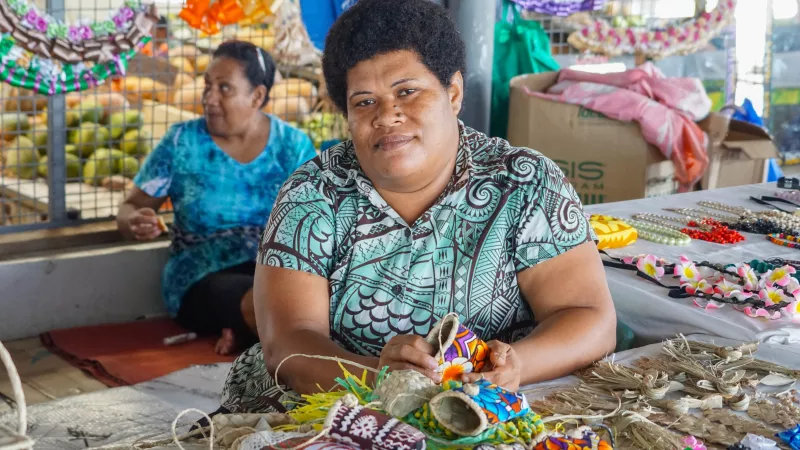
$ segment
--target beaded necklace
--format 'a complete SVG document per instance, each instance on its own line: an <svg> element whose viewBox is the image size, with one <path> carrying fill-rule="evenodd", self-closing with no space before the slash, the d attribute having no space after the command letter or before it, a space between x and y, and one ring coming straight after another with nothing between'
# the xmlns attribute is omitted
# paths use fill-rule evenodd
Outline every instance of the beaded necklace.
<svg viewBox="0 0 800 450"><path fill-rule="evenodd" d="M800 238L795 236L782 233L777 233L773 234L766 235L766 239L775 244L789 248L800 249L799 241L800 243Z"/></svg>
<svg viewBox="0 0 800 450"><path fill-rule="evenodd" d="M698 204L704 207L739 215L735 220L725 221L732 228L739 230L761 234L769 234L780 233L792 235L796 235L800 234L800 219L796 216L775 210L769 211L754 212L746 208L728 205L719 202L707 201L702 201Z"/></svg>
<svg viewBox="0 0 800 450"><path fill-rule="evenodd" d="M681 229L682 232L695 239L721 244L731 244L743 241L745 237L725 224L709 217L694 217L692 214L699 212L702 216L707 216L706 211L693 209L681 208L668 208L665 210L685 215L688 220L685 224L691 227L700 228L700 230L696 230L688 228Z"/></svg>
<svg viewBox="0 0 800 450"><path fill-rule="evenodd" d="M627 220L626 222L637 230L638 236L643 239L661 244L682 246L687 245L691 242L691 238L687 235L679 231L663 226L637 220Z"/></svg>

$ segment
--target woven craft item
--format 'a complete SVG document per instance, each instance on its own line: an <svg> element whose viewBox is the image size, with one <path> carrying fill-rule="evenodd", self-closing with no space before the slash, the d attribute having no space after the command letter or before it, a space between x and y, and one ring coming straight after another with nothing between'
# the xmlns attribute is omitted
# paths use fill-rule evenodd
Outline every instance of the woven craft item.
<svg viewBox="0 0 800 450"><path fill-rule="evenodd" d="M509 421L527 413L530 409L524 395L511 392L504 389L485 380L481 380L475 383L471 383L452 389L446 390L434 397L430 402L430 408L433 415L443 427L459 436L477 436L484 432L488 426Z"/></svg>
<svg viewBox="0 0 800 450"><path fill-rule="evenodd" d="M382 410L395 417L404 417L415 410L421 407L440 392L440 388L428 377L414 370L402 370L393 372L375 389L374 393L382 401Z"/></svg>
<svg viewBox="0 0 800 450"><path fill-rule="evenodd" d="M14 400L18 410L18 429L15 431L0 424L0 450L20 450L32 448L33 444L32 440L26 436L27 424L27 415L25 399L20 378L9 353L0 341L0 360L5 366L14 396Z"/></svg>
<svg viewBox="0 0 800 450"><path fill-rule="evenodd" d="M424 450L426 445L426 437L421 431L394 418L359 405L356 396L352 394L348 394L335 403L329 412L324 425L324 429L329 429L329 436L342 443L353 445L364 450Z"/></svg>
<svg viewBox="0 0 800 450"><path fill-rule="evenodd" d="M465 373L480 373L485 369L489 360L489 352L488 345L460 323L458 317L454 314L448 314L439 322L435 326L425 339L435 348L435 358L439 361L439 367L435 371L442 374L442 382L454 380L460 381L461 376Z"/></svg>

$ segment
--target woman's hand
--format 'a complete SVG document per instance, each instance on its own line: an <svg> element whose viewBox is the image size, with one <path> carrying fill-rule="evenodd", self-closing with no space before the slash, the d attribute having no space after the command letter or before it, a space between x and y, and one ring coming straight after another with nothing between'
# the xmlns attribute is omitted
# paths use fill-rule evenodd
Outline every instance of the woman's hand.
<svg viewBox="0 0 800 450"><path fill-rule="evenodd" d="M508 344L495 340L487 343L489 350L489 358L491 366L491 370L487 372L463 374L462 379L463 383L474 382L484 379L510 391L516 392L519 388L521 373L521 365L514 349Z"/></svg>
<svg viewBox="0 0 800 450"><path fill-rule="evenodd" d="M128 218L129 228L131 233L135 239L143 241L152 240L158 237L162 232L158 225L158 218L155 211L150 208L141 208L132 212Z"/></svg>
<svg viewBox="0 0 800 450"><path fill-rule="evenodd" d="M436 373L435 370L438 366L437 360L433 357L434 349L424 338L414 335L397 335L390 339L388 343L384 346L379 359L378 369L388 366L390 371L411 369L419 372L437 382L441 382L441 374Z"/></svg>

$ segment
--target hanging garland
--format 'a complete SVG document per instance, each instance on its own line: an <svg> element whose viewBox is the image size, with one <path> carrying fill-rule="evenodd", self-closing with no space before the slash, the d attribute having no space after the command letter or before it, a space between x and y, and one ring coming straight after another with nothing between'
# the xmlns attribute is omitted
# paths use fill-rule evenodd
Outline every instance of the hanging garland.
<svg viewBox="0 0 800 450"><path fill-rule="evenodd" d="M67 24L37 10L35 6L30 5L23 0L0 0L0 32L10 35L20 47L38 56L67 64L74 64L92 62L109 62L122 53L134 49L149 35L152 28L158 19L154 4L144 5L135 0L130 0L106 20L86 23Z"/></svg>
<svg viewBox="0 0 800 450"><path fill-rule="evenodd" d="M0 0L0 80L12 85L46 95L54 95L83 90L99 85L112 75L125 75L129 60L150 40L149 33L158 19L154 5L143 5L134 0L130 0L106 20L73 24L67 24L39 11L22 0Z"/></svg>
<svg viewBox="0 0 800 450"><path fill-rule="evenodd" d="M542 14L565 17L583 11L593 11L601 9L606 0L511 0L515 3L519 4L524 10L535 13Z"/></svg>
<svg viewBox="0 0 800 450"><path fill-rule="evenodd" d="M0 80L13 86L30 90L43 95L54 95L85 90L103 83L108 78L115 75L124 76L129 61L143 45L150 41L150 37L146 38L134 49L119 55L111 62L95 64L70 64L61 66L53 61L39 57L35 55L26 57L23 50L15 45L15 41L10 36L4 36L0 42Z"/></svg>
<svg viewBox="0 0 800 450"><path fill-rule="evenodd" d="M711 12L705 12L695 19L675 25L670 25L664 29L652 30L640 27L625 28L613 26L608 20L602 19L595 20L578 31L571 34L568 39L569 44L581 51L588 51L609 56L618 56L624 54L634 54L654 59L660 59L671 55L691 53L705 45L733 21L736 0L721 0L718 6Z"/></svg>

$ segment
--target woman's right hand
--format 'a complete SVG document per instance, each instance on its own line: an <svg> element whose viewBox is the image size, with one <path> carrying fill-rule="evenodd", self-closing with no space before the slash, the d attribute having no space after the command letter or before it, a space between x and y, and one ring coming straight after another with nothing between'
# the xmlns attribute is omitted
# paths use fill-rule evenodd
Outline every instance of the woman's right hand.
<svg viewBox="0 0 800 450"><path fill-rule="evenodd" d="M150 208L141 208L132 212L128 218L129 228L131 233L135 239L143 241L152 240L161 235L162 231L158 225L158 218L156 212Z"/></svg>
<svg viewBox="0 0 800 450"><path fill-rule="evenodd" d="M424 338L414 335L398 335L391 338L384 347L380 355L378 369L389 366L389 372L397 370L406 370L410 369L419 372L437 382L441 382L441 374L436 373L435 370L438 366L437 360L433 357L434 349Z"/></svg>

